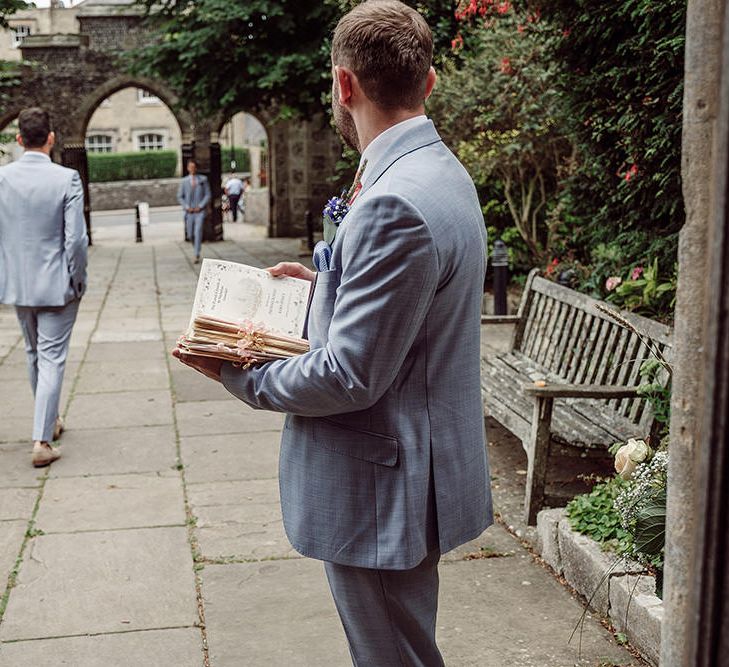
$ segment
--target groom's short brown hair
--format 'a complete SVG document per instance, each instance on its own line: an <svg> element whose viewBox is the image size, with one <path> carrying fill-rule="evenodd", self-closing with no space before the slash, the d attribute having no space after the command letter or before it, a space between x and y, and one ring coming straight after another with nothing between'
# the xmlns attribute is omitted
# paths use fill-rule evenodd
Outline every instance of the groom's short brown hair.
<svg viewBox="0 0 729 667"><path fill-rule="evenodd" d="M31 107L22 110L18 117L18 122L19 132L23 141L23 146L28 149L36 149L44 146L51 131L51 126L49 114L43 109L39 107Z"/></svg>
<svg viewBox="0 0 729 667"><path fill-rule="evenodd" d="M380 107L388 110L401 108L411 110L421 105L425 98L426 79L433 60L433 41L431 31L423 17L414 9L397 0L367 0L353 9L340 20L335 30L332 45L332 64L347 67L355 73L366 96Z"/></svg>

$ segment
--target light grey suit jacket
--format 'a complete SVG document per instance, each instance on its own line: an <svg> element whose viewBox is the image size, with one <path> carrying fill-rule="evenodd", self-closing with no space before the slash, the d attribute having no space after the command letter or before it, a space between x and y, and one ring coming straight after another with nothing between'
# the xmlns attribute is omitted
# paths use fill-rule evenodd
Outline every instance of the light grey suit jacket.
<svg viewBox="0 0 729 667"><path fill-rule="evenodd" d="M333 243L332 270L318 274L309 314L310 352L297 358L274 362L245 372L225 363L222 378L229 391L253 407L287 412L280 457L280 489L285 528L294 549L305 555L342 564L369 568L408 569L418 564L435 545L445 552L479 535L493 521L480 385L480 316L486 260L485 227L475 188L466 171L440 139L431 122L408 130L371 169L367 183L342 224ZM436 517L427 508L430 484L435 492ZM437 528L437 545L430 543Z"/></svg>
<svg viewBox="0 0 729 667"><path fill-rule="evenodd" d="M211 195L209 183L207 177L200 174L196 174L197 184L195 189L192 188L191 176L189 175L182 179L178 188L177 199L179 203L184 209L191 208L200 208L204 210L209 202ZM188 213L185 211L186 217Z"/></svg>
<svg viewBox="0 0 729 667"><path fill-rule="evenodd" d="M77 171L55 164L45 154L35 151L27 151L16 161L0 168L0 302L22 306L39 307L62 306L82 296L86 288L86 275L88 243L84 214L84 198L81 180Z"/></svg>

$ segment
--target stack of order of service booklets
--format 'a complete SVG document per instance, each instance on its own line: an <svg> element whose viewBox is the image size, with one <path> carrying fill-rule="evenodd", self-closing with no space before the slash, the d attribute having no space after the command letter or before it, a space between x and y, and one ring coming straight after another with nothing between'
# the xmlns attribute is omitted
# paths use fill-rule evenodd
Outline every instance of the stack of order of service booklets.
<svg viewBox="0 0 729 667"><path fill-rule="evenodd" d="M309 344L303 337L311 286L308 281L290 277L272 277L267 271L234 262L204 259L202 264L188 330L178 340L178 349L193 355L218 358L247 366L273 360L293 357L309 351Z"/></svg>

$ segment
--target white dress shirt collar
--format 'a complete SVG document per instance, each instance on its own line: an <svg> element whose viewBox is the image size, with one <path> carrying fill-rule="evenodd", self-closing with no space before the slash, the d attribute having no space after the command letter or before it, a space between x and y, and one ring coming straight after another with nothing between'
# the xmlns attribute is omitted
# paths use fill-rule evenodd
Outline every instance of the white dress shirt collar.
<svg viewBox="0 0 729 667"><path fill-rule="evenodd" d="M368 176L373 173L373 169L377 163L384 156L391 145L410 129L429 122L426 115L420 115L400 122L392 126L375 137L362 153L360 161L360 169L366 159L368 167L367 167L361 177L361 181L364 187L368 179Z"/></svg>
<svg viewBox="0 0 729 667"><path fill-rule="evenodd" d="M39 151L32 151L26 150L21 157L21 159L52 161L51 160L50 156L43 152Z"/></svg>

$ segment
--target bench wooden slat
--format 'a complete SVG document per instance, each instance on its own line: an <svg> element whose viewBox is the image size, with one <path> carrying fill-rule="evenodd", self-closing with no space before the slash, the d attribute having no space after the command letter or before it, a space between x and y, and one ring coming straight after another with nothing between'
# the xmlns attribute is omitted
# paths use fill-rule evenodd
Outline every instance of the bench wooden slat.
<svg viewBox="0 0 729 667"><path fill-rule="evenodd" d="M549 312L545 324L543 339L534 358L538 363L547 368L546 359L548 352L553 346L557 339L558 334L556 324L559 312L563 303L551 298L549 300Z"/></svg>
<svg viewBox="0 0 729 667"><path fill-rule="evenodd" d="M549 371L556 372L557 369L555 361L558 350L565 333L566 322L568 315L575 311L566 302L558 302L558 313L555 320L553 342L549 347L546 355L544 359L544 365Z"/></svg>
<svg viewBox="0 0 729 667"><path fill-rule="evenodd" d="M620 334L623 328L616 325L611 327L597 367L594 375L591 381L597 384L610 384L607 380L608 370L608 366L612 361Z"/></svg>
<svg viewBox="0 0 729 667"><path fill-rule="evenodd" d="M574 350L579 332L582 322L586 315L584 311L572 309L570 316L570 327L569 334L565 336L558 353L558 358L555 365L555 372L561 377L567 378L572 351Z"/></svg>
<svg viewBox="0 0 729 667"><path fill-rule="evenodd" d="M527 329L525 333L524 345L522 347L523 351L532 356L537 339L545 304L546 297L540 294L535 294L529 313L529 317L527 321Z"/></svg>

